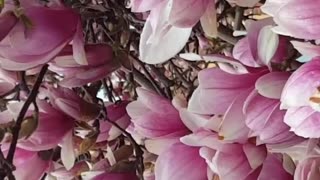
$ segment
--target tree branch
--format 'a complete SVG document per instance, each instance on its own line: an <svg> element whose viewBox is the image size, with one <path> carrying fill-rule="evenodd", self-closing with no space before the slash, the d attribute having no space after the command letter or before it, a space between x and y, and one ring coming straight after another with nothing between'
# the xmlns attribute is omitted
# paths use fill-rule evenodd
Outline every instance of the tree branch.
<svg viewBox="0 0 320 180"><path fill-rule="evenodd" d="M15 124L13 128L13 132L12 141L6 158L9 163L12 163L13 161L14 155L16 148L17 143L22 122L23 122L25 115L29 107L35 100L37 96L38 92L39 89L45 74L48 68L48 66L47 64L42 67L42 68L32 89L20 112L18 116Z"/></svg>

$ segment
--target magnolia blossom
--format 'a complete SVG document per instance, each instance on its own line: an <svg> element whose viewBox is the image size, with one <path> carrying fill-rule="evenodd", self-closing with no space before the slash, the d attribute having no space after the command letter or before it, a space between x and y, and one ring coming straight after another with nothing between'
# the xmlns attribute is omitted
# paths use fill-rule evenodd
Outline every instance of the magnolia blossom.
<svg viewBox="0 0 320 180"><path fill-rule="evenodd" d="M268 18L262 20L256 21L252 21L248 20L246 23L248 34L247 32L247 36L240 40L235 46L233 50L233 57L237 59L245 65L252 67L259 67L268 66L270 67L272 62L278 63L284 60L287 50L287 42L285 38L280 36L276 34L271 30L272 28L273 22L272 18Z"/></svg>
<svg viewBox="0 0 320 180"><path fill-rule="evenodd" d="M59 74L63 75L64 79L58 84L65 87L77 87L82 86L91 82L97 81L102 79L113 71L117 69L120 64L113 59L113 55L112 48L106 45L85 45L85 51L87 63L86 65L79 64L72 54L75 53L71 46L65 47L51 63L49 69Z"/></svg>
<svg viewBox="0 0 320 180"><path fill-rule="evenodd" d="M303 139L298 137L292 132L289 131L290 129L288 125L283 122L286 111L280 109L280 100L282 89L290 75L289 73L285 72L273 72L260 77L257 81L255 85L256 88L250 94L246 100L243 108L246 118L246 125L250 128L251 132L251 136L258 136L257 143L258 145L264 143L270 145L293 146L291 145L300 143Z"/></svg>
<svg viewBox="0 0 320 180"><path fill-rule="evenodd" d="M274 20L278 26L273 29L278 33L298 38L307 39L319 39L320 35L319 31L320 27L317 22L319 21L319 16L317 8L320 4L320 1L306 0L295 0L297 1L287 0L280 1L274 0L267 0L265 4L261 8L264 12L272 16Z"/></svg>
<svg viewBox="0 0 320 180"><path fill-rule="evenodd" d="M141 88L137 88L138 97L137 101L131 102L127 107L127 111L130 117L133 124L134 130L139 135L145 138L149 138L145 142L146 147L151 153L159 154L176 142L179 142L179 138L184 135L190 132L190 131L184 124L180 117L179 112L173 105L170 101L154 93L147 90Z"/></svg>
<svg viewBox="0 0 320 180"><path fill-rule="evenodd" d="M140 52L141 60L153 64L160 63L169 59L178 53L184 46L188 40L193 26L200 20L203 28L207 35L214 37L217 33L216 26L216 17L214 1L208 0L170 0L154 1L146 2L144 1L132 0L132 10L136 12L140 12L148 10L152 10L144 26L140 41ZM187 12L193 11L192 15Z"/></svg>
<svg viewBox="0 0 320 180"><path fill-rule="evenodd" d="M50 161L42 159L36 151L29 151L18 148L17 147L13 161L14 165L15 165L16 169L13 173L16 179L19 180L26 180L24 179L36 180L41 179L41 178L45 173L50 166Z"/></svg>
<svg viewBox="0 0 320 180"><path fill-rule="evenodd" d="M101 108L95 104L90 103L86 101L81 98L74 92L70 89L65 88L61 87L57 88L53 88L51 87L48 92L49 98L50 96L50 101L54 108L58 109L71 117L76 120L81 121L89 121L94 119L99 115L100 111Z"/></svg>
<svg viewBox="0 0 320 180"><path fill-rule="evenodd" d="M320 175L319 166L320 161L319 157L309 157L311 158L306 158L306 159L298 163L294 176L294 179L297 180L316 180L318 179Z"/></svg>
<svg viewBox="0 0 320 180"><path fill-rule="evenodd" d="M8 11L9 7L3 13L1 22L6 21L10 24L4 26L8 27L13 26L11 30L7 30L5 32L1 32L1 36L3 36L9 31L9 32L1 42L0 45L0 66L5 69L18 71L30 69L46 63L53 59L64 47L72 41L73 43L73 52L75 60L80 64L87 64L87 61L84 55L82 31L80 19L80 16L71 9L61 6L46 7L33 3L22 3L23 9L23 13L20 18L20 21L15 23L14 17Z"/></svg>
<svg viewBox="0 0 320 180"><path fill-rule="evenodd" d="M287 124L291 127L291 131L293 131L298 135L303 137L307 137L316 138L320 137L319 130L319 122L318 120L320 115L319 110L319 83L318 78L320 75L318 68L320 65L320 61L318 58L314 58L314 59L307 63L303 65L292 74L288 80L283 90L281 98L281 107L287 109L284 121Z"/></svg>

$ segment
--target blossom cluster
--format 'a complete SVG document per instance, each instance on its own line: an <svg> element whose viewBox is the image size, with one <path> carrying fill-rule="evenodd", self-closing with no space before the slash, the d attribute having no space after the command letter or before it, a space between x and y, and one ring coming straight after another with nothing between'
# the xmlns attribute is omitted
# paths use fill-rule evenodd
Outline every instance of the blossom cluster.
<svg viewBox="0 0 320 180"><path fill-rule="evenodd" d="M0 0L0 179L35 180L43 179L52 180L84 179L103 180L260 180L316 180L320 179L320 54L318 22L320 15L317 11L320 0L267 0L263 3L258 0L139 0L124 1L106 0L74 3L56 0L43 1L33 0ZM245 16L245 10L259 10L259 15ZM188 80L180 69L191 67ZM230 11L236 14L231 23L223 16L230 16ZM176 83L173 74L181 79L181 85ZM233 28L231 34L226 35L229 26ZM177 91L184 84L187 88Z"/></svg>

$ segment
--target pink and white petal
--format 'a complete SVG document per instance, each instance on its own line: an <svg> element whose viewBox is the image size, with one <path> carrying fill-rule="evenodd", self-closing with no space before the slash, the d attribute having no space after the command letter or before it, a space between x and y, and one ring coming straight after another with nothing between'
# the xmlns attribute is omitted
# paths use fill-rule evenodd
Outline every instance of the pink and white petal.
<svg viewBox="0 0 320 180"><path fill-rule="evenodd" d="M281 98L281 94L286 82L289 79L290 75L288 72L271 72L259 78L255 84L256 89L260 95L261 95L268 98L275 99L279 99Z"/></svg>
<svg viewBox="0 0 320 180"><path fill-rule="evenodd" d="M281 1L275 0L267 0L263 6L261 6L261 10L266 13L270 15L271 16L275 16L278 12L282 6L283 6L289 2L291 0L285 0Z"/></svg>
<svg viewBox="0 0 320 180"><path fill-rule="evenodd" d="M267 155L267 151L265 147L263 146L258 146L251 144L244 144L243 146L243 150L245 154L252 169L255 169L259 167L264 161Z"/></svg>
<svg viewBox="0 0 320 180"><path fill-rule="evenodd" d="M13 174L17 180L24 180L29 179L36 180L41 178L49 167L49 165L50 161L47 161L43 160L39 157L37 152L32 152L17 148L16 151L13 163L15 164L16 169L13 173Z"/></svg>
<svg viewBox="0 0 320 180"><path fill-rule="evenodd" d="M286 107L284 108L290 107L309 106L310 104L309 99L313 94L317 92L317 87L319 87L320 85L320 81L317 80L320 78L320 69L319 71L320 63L320 59L318 58L314 58L314 59L307 63L303 65L291 75L286 84L284 88L282 93L281 98L282 107Z"/></svg>
<svg viewBox="0 0 320 180"><path fill-rule="evenodd" d="M319 12L316 7L314 3L315 3L315 1L309 0L298 0L296 1L291 1L286 4L280 8L277 14L277 18L275 18L275 22L280 26L283 27L291 34L295 37L305 39L319 39L320 37L319 31L320 27L317 23L319 19ZM316 2L317 4L320 2Z"/></svg>
<svg viewBox="0 0 320 180"><path fill-rule="evenodd" d="M186 109L183 109L179 110L179 113L182 121L187 128L194 132L200 128L205 127L208 122L210 118L210 116L201 115L190 112Z"/></svg>
<svg viewBox="0 0 320 180"><path fill-rule="evenodd" d="M257 41L258 48L257 49L257 54L261 62L268 66L270 66L271 61L277 51L279 44L279 36L271 30L272 28L271 24L266 26L264 26L260 31Z"/></svg>
<svg viewBox="0 0 320 180"><path fill-rule="evenodd" d="M260 67L261 65L257 63L253 56L249 45L249 41L247 37L244 37L236 43L233 49L233 51L232 53L234 58L239 60L242 63L247 66L254 67Z"/></svg>
<svg viewBox="0 0 320 180"><path fill-rule="evenodd" d="M157 6L157 5L163 1L165 0L131 0L131 11L134 12L145 12L151 10Z"/></svg>
<svg viewBox="0 0 320 180"><path fill-rule="evenodd" d="M182 28L189 28L194 26L205 12L208 7L209 3L210 0L173 0L175 1L170 1L172 2L172 6L169 17L169 23L174 26ZM194 12L191 15L190 12Z"/></svg>
<svg viewBox="0 0 320 180"><path fill-rule="evenodd" d="M191 33L192 28L179 28L171 26L169 26L167 32L164 34L158 34L155 36L161 36L161 40L148 42L148 40L152 34L154 30L152 28L150 23L151 19L148 19L145 24L141 35L140 43L139 47L140 51L141 60L149 64L155 64L162 63L168 60L178 54L179 52L185 45L188 40ZM160 37L156 37L159 38L160 40Z"/></svg>
<svg viewBox="0 0 320 180"><path fill-rule="evenodd" d="M245 120L245 116L242 108L246 99L252 90L250 89L244 92L243 92L237 97L234 100L230 105L224 116L219 129L219 136L223 137L224 141L235 142L243 143L243 142L247 141L249 134L249 129L246 125Z"/></svg>
<svg viewBox="0 0 320 180"><path fill-rule="evenodd" d="M76 155L74 150L73 139L73 132L72 130L67 133L62 141L61 148L61 158L62 162L67 170L70 170L74 165L76 159Z"/></svg>
<svg viewBox="0 0 320 180"><path fill-rule="evenodd" d="M289 108L286 113L284 118L284 122L292 129L289 129L299 136L301 136L307 138L316 138L320 137L320 131L319 133L320 125L320 113L316 111L310 107L301 107L297 108Z"/></svg>
<svg viewBox="0 0 320 180"><path fill-rule="evenodd" d="M74 59L78 64L83 65L88 65L88 63L85 50L84 47L84 40L82 26L81 22L78 22L77 29L72 41L73 55Z"/></svg>
<svg viewBox="0 0 320 180"><path fill-rule="evenodd" d="M175 137L162 137L151 139L147 139L145 142L145 146L148 151L149 152L158 155L162 154L164 152L172 145L180 142L180 138L179 134L175 135L173 136Z"/></svg>
<svg viewBox="0 0 320 180"><path fill-rule="evenodd" d="M216 12L215 1L211 1L209 0L207 7L203 15L201 16L200 21L202 28L206 36L213 38L217 37L218 32L217 25L217 16Z"/></svg>
<svg viewBox="0 0 320 180"><path fill-rule="evenodd" d="M290 180L293 178L292 175L287 172L284 168L282 162L282 158L278 157L274 154L268 154L268 155L264 162L259 176L258 179L265 180L273 179Z"/></svg>
<svg viewBox="0 0 320 180"><path fill-rule="evenodd" d="M185 145L180 143L178 143L173 145L159 156L156 162L155 167L155 178L158 180L182 180L180 179L189 180L207 180L207 167L206 163L204 159L200 157L199 152L199 148L191 147Z"/></svg>
<svg viewBox="0 0 320 180"><path fill-rule="evenodd" d="M306 56L312 58L316 56L319 56L320 54L320 46L314 45L310 43L306 42L295 41L291 41L291 43L298 52L301 53L301 54Z"/></svg>

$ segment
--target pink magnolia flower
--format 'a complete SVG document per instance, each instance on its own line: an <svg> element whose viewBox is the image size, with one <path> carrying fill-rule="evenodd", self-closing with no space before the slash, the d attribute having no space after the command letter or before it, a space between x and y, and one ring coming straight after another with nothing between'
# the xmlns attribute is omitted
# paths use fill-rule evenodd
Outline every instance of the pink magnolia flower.
<svg viewBox="0 0 320 180"><path fill-rule="evenodd" d="M252 144L248 143L243 144L227 143L223 140L221 140L217 134L211 131L205 130L199 130L199 131L181 138L181 141L185 144L196 147L200 147L200 153L201 157L203 157L213 173L219 176L219 179L224 180L234 180L232 179L246 180L267 179L272 173L272 177L276 178L281 177L285 179L290 179L291 175L286 171L282 165L283 161L281 157L277 157L273 155L267 153L265 147L261 146L256 146ZM277 168L277 172L273 171Z"/></svg>
<svg viewBox="0 0 320 180"><path fill-rule="evenodd" d="M141 88L137 88L138 100L130 103L129 103L127 107L127 111L132 120L134 127L138 132L140 134L148 138L154 138L163 136L168 135L174 133L187 133L189 130L185 126L181 120L179 114L178 110L172 105L170 101L165 98L158 95L153 92Z"/></svg>
<svg viewBox="0 0 320 180"><path fill-rule="evenodd" d="M287 49L287 40L283 37L281 37L273 32L271 29L273 24L273 22L271 18L261 20L257 21L247 21L247 32L248 30L247 36L240 40L235 46L233 50L233 56L245 65L252 67L261 67L266 66L271 67L271 62L278 63L283 61L286 55Z"/></svg>
<svg viewBox="0 0 320 180"><path fill-rule="evenodd" d="M14 26L4 39L0 43L0 66L5 69L18 71L30 69L50 61L68 44L72 41L73 43L73 53L76 60L79 64L87 64L84 54L83 45L82 29L81 27L80 16L71 9L62 6L46 7L33 3L24 6L25 3L22 3L24 16L28 18L31 22L27 20L21 20L14 25Z"/></svg>
<svg viewBox="0 0 320 180"><path fill-rule="evenodd" d="M155 179L160 180L178 180L182 179L189 180L206 180L210 177L207 176L207 166L205 160L200 157L199 152L199 148L195 147L191 147L180 143L176 143L163 152L158 158L155 165Z"/></svg>
<svg viewBox="0 0 320 180"><path fill-rule="evenodd" d="M17 170L13 171L13 174L17 180L23 180L27 179L34 180L40 180L42 176L43 176L50 165L50 161L44 160L39 156L38 152L34 151L29 151L18 148L17 148L15 152L15 157L14 155L13 163Z"/></svg>
<svg viewBox="0 0 320 180"><path fill-rule="evenodd" d="M185 45L189 38L193 26L200 20L205 33L209 36L216 36L217 32L215 6L214 1L206 0L172 0L154 1L146 2L144 6L144 1L136 1L132 1L133 11L137 11L152 10L143 29L140 41L140 52L141 60L148 63L153 64L161 63L169 59L178 53ZM194 13L191 15L185 13L190 12L191 9Z"/></svg>
<svg viewBox="0 0 320 180"><path fill-rule="evenodd" d="M320 118L319 107L319 87L320 85L318 79L320 76L319 68L320 66L320 61L318 58L314 58L314 59L307 63L303 65L292 74L288 80L283 90L281 98L281 107L288 109L285 116L284 122L290 126L291 130L295 132L298 136L316 138L320 137L319 128L319 123L318 119Z"/></svg>
<svg viewBox="0 0 320 180"><path fill-rule="evenodd" d="M76 120L81 121L89 121L94 119L99 115L100 111L100 107L94 104L88 102L78 96L75 92L70 89L61 87L57 88L50 87L48 90L48 94L49 96L50 102L54 108L58 109L71 117Z"/></svg>
<svg viewBox="0 0 320 180"><path fill-rule="evenodd" d="M73 51L71 46L67 46L50 64L50 70L59 74L63 74L64 78L59 84L65 87L77 87L82 86L91 82L100 80L119 67L119 63L113 59L113 55L112 48L106 45L86 45L85 48L87 63L86 65L80 65L72 55Z"/></svg>
<svg viewBox="0 0 320 180"><path fill-rule="evenodd" d="M265 4L261 8L264 12L274 17L274 21L279 25L273 29L278 33L304 39L319 39L320 35L319 31L320 27L317 23L319 20L319 15L317 9L317 7L320 3L319 1L307 0L296 0L298 1L288 0L279 1L273 0L267 0Z"/></svg>
<svg viewBox="0 0 320 180"><path fill-rule="evenodd" d="M284 116L286 112L285 110L280 110L280 99L282 90L290 74L286 72L272 72L259 78L256 83L256 88L250 94L246 100L243 108L246 118L246 125L250 128L251 132L251 136L257 136L257 145L264 143L268 145L287 146L291 146L300 143L303 139L296 136L293 132L289 131L290 129L288 125L283 122Z"/></svg>
<svg viewBox="0 0 320 180"><path fill-rule="evenodd" d="M36 151L47 150L56 147L62 140L65 136L73 127L73 120L66 116L62 113L53 108L47 103L42 101L38 101L39 111L39 119L36 128L30 136L31 137L22 137L18 142L17 146L20 148L31 151ZM8 105L8 110L1 112L1 123L5 123L10 122L11 119L16 119L21 108L23 104L21 103L13 103ZM32 115L33 108L27 112L27 117Z"/></svg>
<svg viewBox="0 0 320 180"><path fill-rule="evenodd" d="M320 174L319 173L319 169L320 161L319 157L309 157L311 158L306 158L306 159L298 163L294 175L294 179L297 180L315 180L319 179Z"/></svg>
<svg viewBox="0 0 320 180"><path fill-rule="evenodd" d="M80 173L89 169L87 162L83 161L77 163L71 168L73 169L68 170L63 166L57 163L52 163L51 167L52 168L48 170L47 175L48 176L50 176L54 178L67 180L71 180L73 179L80 174Z"/></svg>
<svg viewBox="0 0 320 180"><path fill-rule="evenodd" d="M184 135L185 135L191 131L185 126L183 121L181 120L179 112L173 105L169 100L156 94L155 93L141 88L137 88L138 100L130 103L129 103L127 107L127 111L130 117L133 124L133 128L136 133L144 138L147 138L145 145L148 150L149 151L156 154L160 154L174 143L179 142L179 138Z"/></svg>

